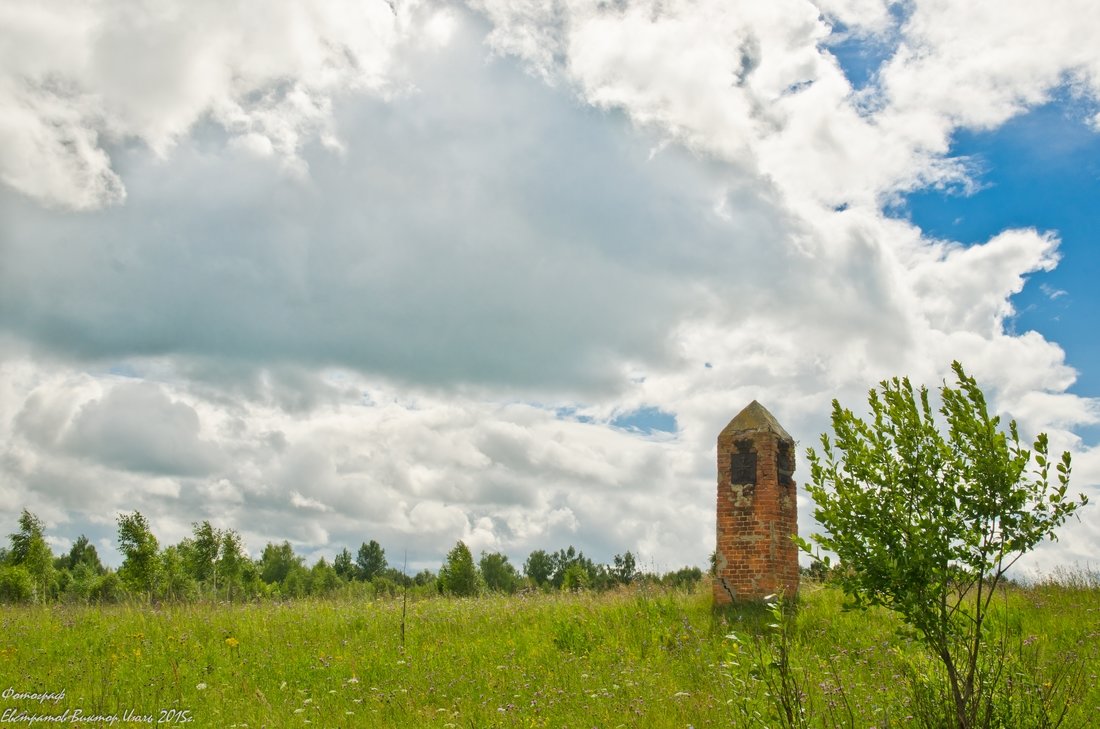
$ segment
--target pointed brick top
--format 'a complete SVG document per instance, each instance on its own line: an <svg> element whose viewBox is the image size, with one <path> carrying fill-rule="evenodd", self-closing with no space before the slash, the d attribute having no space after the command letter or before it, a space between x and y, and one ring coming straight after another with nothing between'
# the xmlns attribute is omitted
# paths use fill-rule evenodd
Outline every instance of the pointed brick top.
<svg viewBox="0 0 1100 729"><path fill-rule="evenodd" d="M770 432L785 440L794 442L791 437L768 410L754 399L750 404L743 409L723 430L720 436L733 432L754 431L765 431Z"/></svg>

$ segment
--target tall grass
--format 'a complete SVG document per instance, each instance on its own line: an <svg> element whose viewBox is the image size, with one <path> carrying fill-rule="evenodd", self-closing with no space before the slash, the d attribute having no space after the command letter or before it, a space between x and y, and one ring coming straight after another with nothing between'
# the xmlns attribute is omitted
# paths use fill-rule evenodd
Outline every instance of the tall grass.
<svg viewBox="0 0 1100 729"><path fill-rule="evenodd" d="M426 599L409 602L404 648L400 641L401 600L308 600L287 603L80 607L74 605L0 608L0 688L25 693L66 692L58 703L0 697L0 709L42 715L69 710L122 718L127 710L161 719L161 711L180 710L198 727L391 726L482 727L659 727L746 726L750 716L761 726L779 726L759 668L728 635L767 636L768 614L749 608L714 611L707 593L638 592L561 594L473 599ZM917 726L906 676L926 668L919 645L887 611L843 612L839 592L811 585L804 591L791 633L793 661L814 726ZM1017 616L1008 629L1038 667L1055 667L1072 656L1082 661L1085 681L1067 716L1067 726L1085 726L1100 713L1100 638L1100 592L1094 588L1045 584L1014 590L1008 595Z"/></svg>

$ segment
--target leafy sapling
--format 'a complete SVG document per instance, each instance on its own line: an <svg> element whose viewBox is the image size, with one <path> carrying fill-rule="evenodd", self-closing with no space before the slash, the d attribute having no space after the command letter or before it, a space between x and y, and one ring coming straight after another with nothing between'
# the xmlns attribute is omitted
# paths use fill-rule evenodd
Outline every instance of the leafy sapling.
<svg viewBox="0 0 1100 729"><path fill-rule="evenodd" d="M957 386L940 388L945 433L937 426L927 388L915 392L907 378L884 381L869 394L870 420L863 420L833 400L832 437L821 435L821 452L808 448L812 482L806 486L816 505L815 517L826 533L812 535L818 546L835 554L841 562L835 576L857 606L882 605L899 613L919 634L945 670L956 727L980 727L997 681L986 680L988 629L986 623L993 598L1011 565L1045 538L1056 539L1056 530L1088 500L1067 496L1072 459L1067 451L1052 466L1046 433L1038 435L1031 450L1021 444L1015 421L1003 432L998 416L990 416L983 392L957 361L953 363ZM802 550L811 551L810 543L799 539Z"/></svg>

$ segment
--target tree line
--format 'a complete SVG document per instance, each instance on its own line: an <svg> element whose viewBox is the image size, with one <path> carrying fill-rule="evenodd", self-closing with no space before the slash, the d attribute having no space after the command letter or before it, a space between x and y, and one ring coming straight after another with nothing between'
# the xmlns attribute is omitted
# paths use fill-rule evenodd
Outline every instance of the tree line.
<svg viewBox="0 0 1100 729"><path fill-rule="evenodd" d="M267 544L257 560L246 554L238 531L214 527L208 520L192 524L192 533L177 544L162 547L142 514L137 511L117 516L117 543L124 560L116 571L103 564L94 545L82 534L66 554L54 555L47 544L44 523L24 508L7 548L0 547L0 603L82 602L99 603L134 599L163 601L283 599L338 595L370 598L396 595L400 592L469 596L537 590L605 590L641 582L687 589L704 577L699 567L687 567L661 575L641 571L632 552L616 555L609 564L596 563L572 546L552 552L535 549L519 567L501 552L482 552L478 561L461 540L449 552L437 573L425 568L412 576L388 562L384 548L375 539L362 543L354 554L345 546L331 562L322 557L310 566L288 541Z"/></svg>

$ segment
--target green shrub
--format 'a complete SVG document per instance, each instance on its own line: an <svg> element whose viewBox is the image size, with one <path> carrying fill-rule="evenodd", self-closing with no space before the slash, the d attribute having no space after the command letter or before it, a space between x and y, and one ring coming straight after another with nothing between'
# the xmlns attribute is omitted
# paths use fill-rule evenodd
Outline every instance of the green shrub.
<svg viewBox="0 0 1100 729"><path fill-rule="evenodd" d="M34 588L31 577L22 565L14 566L0 566L0 602L9 603L21 603L30 602L33 596Z"/></svg>

